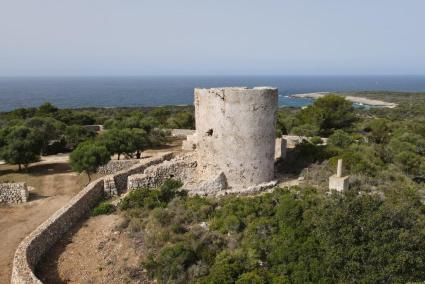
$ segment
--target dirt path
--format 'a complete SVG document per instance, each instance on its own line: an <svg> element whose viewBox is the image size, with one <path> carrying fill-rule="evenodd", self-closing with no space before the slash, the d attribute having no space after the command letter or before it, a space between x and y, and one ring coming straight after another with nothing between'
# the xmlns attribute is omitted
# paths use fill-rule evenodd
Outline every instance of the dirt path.
<svg viewBox="0 0 425 284"><path fill-rule="evenodd" d="M66 162L68 157L50 157L50 158L35 164L29 169L29 173L19 173L15 172L15 166L5 165L0 165L0 181L12 181L10 182L25 181L30 186L35 188L30 193L30 200L28 203L9 207L0 206L0 283L9 283L12 265L13 256L17 246L21 241L39 225L56 211L64 205L78 192L82 189L87 182L87 178L83 175L78 175L72 172Z"/></svg>
<svg viewBox="0 0 425 284"><path fill-rule="evenodd" d="M127 235L128 233L120 229L123 226L124 218L118 215L102 215L104 216L93 217L80 223L67 233L58 244L56 244L44 261L38 267L37 274L44 283L138 283L150 283L147 279L140 267L140 259L137 252L139 246Z"/></svg>
<svg viewBox="0 0 425 284"><path fill-rule="evenodd" d="M141 253L136 251L143 246L134 243L134 239L128 236L127 230L121 230L123 219L117 215L92 217L87 220L83 220L65 235L62 240L55 245L42 262L38 265L37 276L45 283L152 283L147 279L140 266L140 257ZM171 151L175 153L181 152L181 147L182 139L173 138L165 146L155 149L151 149L143 152L144 157L154 156L162 153Z"/></svg>

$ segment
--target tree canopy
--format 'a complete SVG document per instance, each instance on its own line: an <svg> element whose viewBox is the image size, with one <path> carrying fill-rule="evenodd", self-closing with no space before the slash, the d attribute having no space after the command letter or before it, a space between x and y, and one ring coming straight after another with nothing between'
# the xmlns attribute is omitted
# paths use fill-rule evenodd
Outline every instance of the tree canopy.
<svg viewBox="0 0 425 284"><path fill-rule="evenodd" d="M316 100L312 105L305 108L300 111L297 116L301 125L305 124L317 127L321 135L329 135L334 130L350 127L355 120L355 116L353 112L353 107L351 102L346 100L344 97L336 95L327 95Z"/></svg>
<svg viewBox="0 0 425 284"><path fill-rule="evenodd" d="M26 169L29 164L35 162L39 161L42 147L42 135L35 129L23 126L14 126L0 131L0 144L3 144L3 147L0 147L0 157L8 163L13 164L17 164L20 171L23 164Z"/></svg>
<svg viewBox="0 0 425 284"><path fill-rule="evenodd" d="M70 162L72 169L80 173L85 172L88 176L91 180L91 174L95 173L100 166L104 165L110 161L110 154L106 147L99 143L89 140L78 145L78 147L71 153L70 158Z"/></svg>
<svg viewBox="0 0 425 284"><path fill-rule="evenodd" d="M105 146L111 154L117 154L120 160L120 155L125 154L130 155L138 150L142 151L148 146L150 142L147 133L142 129L111 129L102 134L99 138L99 142Z"/></svg>

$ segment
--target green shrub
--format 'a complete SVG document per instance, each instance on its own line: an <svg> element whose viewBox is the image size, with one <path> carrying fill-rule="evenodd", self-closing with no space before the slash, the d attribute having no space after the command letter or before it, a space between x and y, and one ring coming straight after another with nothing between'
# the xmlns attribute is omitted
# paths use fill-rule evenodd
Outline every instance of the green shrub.
<svg viewBox="0 0 425 284"><path fill-rule="evenodd" d="M320 136L314 136L310 138L310 143L315 144L313 145L317 145L322 144L322 140Z"/></svg>
<svg viewBox="0 0 425 284"><path fill-rule="evenodd" d="M338 147L342 148L346 148L354 142L354 141L350 134L347 133L342 130L337 130L329 137L328 144Z"/></svg>
<svg viewBox="0 0 425 284"><path fill-rule="evenodd" d="M186 192L177 190L182 186L182 183L179 181L171 179L167 179L160 187L154 189L146 188L141 188L131 191L125 198L120 201L119 206L120 210L127 210L131 208L141 208L152 209L158 207L165 207L174 197L179 196L185 196L188 194Z"/></svg>
<svg viewBox="0 0 425 284"><path fill-rule="evenodd" d="M169 245L162 248L159 252L157 258L149 257L147 261L142 263L142 266L146 268L151 277L154 277L159 280L160 283L181 282L186 278L186 271L191 265L196 263L197 258L195 253L191 248L189 244L182 242L177 242L179 243Z"/></svg>
<svg viewBox="0 0 425 284"><path fill-rule="evenodd" d="M242 274L236 282L236 284L262 284L267 282L265 278L260 275L255 271L250 271L252 272L249 272Z"/></svg>
<svg viewBox="0 0 425 284"><path fill-rule="evenodd" d="M104 215L108 215L112 213L116 210L115 206L107 202L103 202L101 203L93 209L92 214L93 216Z"/></svg>
<svg viewBox="0 0 425 284"><path fill-rule="evenodd" d="M250 271L258 266L258 259L244 251L238 249L233 251L229 250L225 250L217 255L215 262L211 267L209 275L201 280L200 283L235 283L241 275L242 275L246 272ZM240 282L243 283L248 283L246 282Z"/></svg>

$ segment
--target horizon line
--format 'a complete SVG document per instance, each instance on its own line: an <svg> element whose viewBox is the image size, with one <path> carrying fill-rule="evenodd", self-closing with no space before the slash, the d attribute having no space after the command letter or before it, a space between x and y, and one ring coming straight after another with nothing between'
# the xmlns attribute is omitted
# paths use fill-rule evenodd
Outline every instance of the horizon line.
<svg viewBox="0 0 425 284"><path fill-rule="evenodd" d="M424 77L425 74L146 74L124 75L95 75L89 74L75 75L69 74L71 75L0 75L0 78L108 78L113 77L117 78L122 77L122 78L127 77L127 78L132 77L373 77L371 76L380 77Z"/></svg>

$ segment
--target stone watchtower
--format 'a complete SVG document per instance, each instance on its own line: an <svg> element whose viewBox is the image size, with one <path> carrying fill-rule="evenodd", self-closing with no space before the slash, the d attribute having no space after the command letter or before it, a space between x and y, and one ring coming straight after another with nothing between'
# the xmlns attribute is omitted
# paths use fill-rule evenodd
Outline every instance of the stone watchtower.
<svg viewBox="0 0 425 284"><path fill-rule="evenodd" d="M274 179L275 134L276 114L278 103L278 92L277 88L257 87L252 89L237 87L233 88L195 89L195 113L196 121L198 178L205 181L213 179L221 174L225 176L228 186L232 188L246 187L268 182Z"/></svg>

